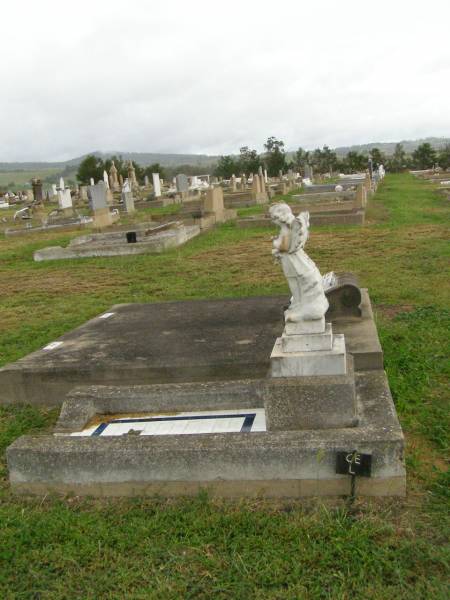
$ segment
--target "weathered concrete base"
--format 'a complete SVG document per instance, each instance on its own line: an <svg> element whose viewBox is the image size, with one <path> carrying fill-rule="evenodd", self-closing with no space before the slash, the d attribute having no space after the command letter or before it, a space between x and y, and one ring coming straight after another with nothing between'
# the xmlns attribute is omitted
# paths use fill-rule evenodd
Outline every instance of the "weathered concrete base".
<svg viewBox="0 0 450 600"><path fill-rule="evenodd" d="M277 338L271 354L271 377L289 377L323 375L338 375L345 374L346 370L346 356L344 335L339 334L332 337L332 350L319 350L315 351L309 350L303 351L287 352L283 351L283 347L282 338Z"/></svg>
<svg viewBox="0 0 450 600"><path fill-rule="evenodd" d="M146 237L142 230L136 229L137 237L137 243L127 243L126 234L115 232L83 236L74 240L65 248L59 246L49 247L34 252L34 260L37 261L81 258L103 256L116 256L155 253L160 253L166 250L183 244L200 233L200 228L196 226L186 227L182 225ZM134 232L133 227L128 228Z"/></svg>
<svg viewBox="0 0 450 600"><path fill-rule="evenodd" d="M173 496L194 494L205 487L211 494L227 497L243 496L286 497L347 495L350 490L349 476L336 474L336 452L341 451L350 452L354 450L372 455L372 477L357 479L356 494L372 496L405 494L405 474L403 458L403 436L397 420L385 374L381 370L356 373L356 384L359 420L358 426L337 429L194 435L75 437L64 435L22 436L7 449L7 460L13 492L42 494L50 492L85 494L96 496L165 495ZM228 404L222 394L246 401L248 394L245 383L233 382L231 391L222 386L209 402L223 408ZM251 384L249 392L266 405L273 391L261 380L258 385ZM137 393L139 404L148 410L154 406L155 390L148 389L150 400L145 401L146 391L140 387ZM134 407L133 388L121 389L123 411ZM190 397L193 409L198 403L193 394L194 389L190 383L187 392L178 391L178 397ZM94 408L97 401L107 403L102 397L102 388L89 392ZM76 408L72 412L65 425L76 417ZM105 398L112 397L108 387ZM160 385L156 397L163 393ZM295 388L296 381L288 383Z"/></svg>
<svg viewBox="0 0 450 600"><path fill-rule="evenodd" d="M347 368L345 374L326 376L306 376L285 378L281 381L277 379L273 379L265 384L263 393L267 431L316 430L334 428L354 427L359 423L359 418L355 392L355 377L352 358L347 356Z"/></svg>
<svg viewBox="0 0 450 600"><path fill-rule="evenodd" d="M284 327L283 305L288 303L288 294L283 296L143 304L129 304L113 306L106 315L112 314L106 318L102 314L59 338L57 347L38 350L0 369L0 403L30 403L46 406L60 406L68 392L79 385L125 385L251 378L255 379L267 376L270 366L270 356L275 338L280 335ZM345 335L347 351L354 357L355 370L383 369L383 357L367 290L362 290L361 317L339 318L333 321L333 333Z"/></svg>
<svg viewBox="0 0 450 600"><path fill-rule="evenodd" d="M51 494L103 497L176 497L197 496L202 490L212 497L228 499L241 498L257 498L278 499L335 496L349 496L351 492L350 478L343 476L338 479L313 479L309 480L289 479L258 480L250 481L199 481L195 482L187 481L149 482L145 481L121 482L72 483L56 482L11 482L11 488L14 494L44 496ZM406 492L405 476L380 478L359 478L354 490L357 496L378 497L404 496Z"/></svg>

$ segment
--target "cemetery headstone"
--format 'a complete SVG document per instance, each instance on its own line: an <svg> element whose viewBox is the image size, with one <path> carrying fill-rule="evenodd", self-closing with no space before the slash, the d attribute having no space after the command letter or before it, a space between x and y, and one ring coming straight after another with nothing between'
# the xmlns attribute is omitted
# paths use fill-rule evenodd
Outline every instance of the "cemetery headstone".
<svg viewBox="0 0 450 600"><path fill-rule="evenodd" d="M152 173L153 186L154 190L154 194L155 198L157 198L161 196L161 184L160 180L159 175L158 173Z"/></svg>
<svg viewBox="0 0 450 600"><path fill-rule="evenodd" d="M178 174L175 179L176 179L176 186L177 192L182 193L184 194L188 192L189 188L189 184L187 176L184 174Z"/></svg>
<svg viewBox="0 0 450 600"><path fill-rule="evenodd" d="M118 191L119 189L119 182L117 169L113 160L109 171L110 184L110 188L114 191Z"/></svg>
<svg viewBox="0 0 450 600"><path fill-rule="evenodd" d="M32 186L34 201L37 203L42 203L43 199L42 181L38 178L34 178L32 181Z"/></svg>

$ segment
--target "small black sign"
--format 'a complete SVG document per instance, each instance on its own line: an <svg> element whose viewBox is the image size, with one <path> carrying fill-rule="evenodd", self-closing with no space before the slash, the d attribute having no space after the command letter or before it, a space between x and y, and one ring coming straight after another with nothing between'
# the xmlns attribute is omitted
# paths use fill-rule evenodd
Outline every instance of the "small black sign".
<svg viewBox="0 0 450 600"><path fill-rule="evenodd" d="M356 451L351 451L347 452L338 452L336 459L336 474L348 474L354 476L359 476L370 477L371 475L372 455L360 453Z"/></svg>

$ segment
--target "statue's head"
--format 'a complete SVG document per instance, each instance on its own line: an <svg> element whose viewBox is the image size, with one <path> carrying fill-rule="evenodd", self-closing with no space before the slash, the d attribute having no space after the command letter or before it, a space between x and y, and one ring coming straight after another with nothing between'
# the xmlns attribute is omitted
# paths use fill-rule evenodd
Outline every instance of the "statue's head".
<svg viewBox="0 0 450 600"><path fill-rule="evenodd" d="M295 218L290 207L285 203L276 203L271 206L269 210L269 214L272 221L276 224L289 224Z"/></svg>

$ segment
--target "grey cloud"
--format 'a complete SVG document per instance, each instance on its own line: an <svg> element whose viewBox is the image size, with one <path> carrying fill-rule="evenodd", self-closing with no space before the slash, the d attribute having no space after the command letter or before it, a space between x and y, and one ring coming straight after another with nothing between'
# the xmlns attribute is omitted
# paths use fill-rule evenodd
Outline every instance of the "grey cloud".
<svg viewBox="0 0 450 600"><path fill-rule="evenodd" d="M108 0L80 1L63 15L64 2L42 0L38 3L17 0L1 8L4 23L3 54L0 60L0 161L66 159L95 149L128 151L233 153L243 144L260 149L269 134L282 138L289 148L394 140L421 136L450 134L450 112L448 108L450 51L447 32L450 10L448 0L431 1L426 8L418 1L350 0L344 4L329 0L307 3L290 0L279 3L230 0L226 5L203 0L150 2Z"/></svg>

